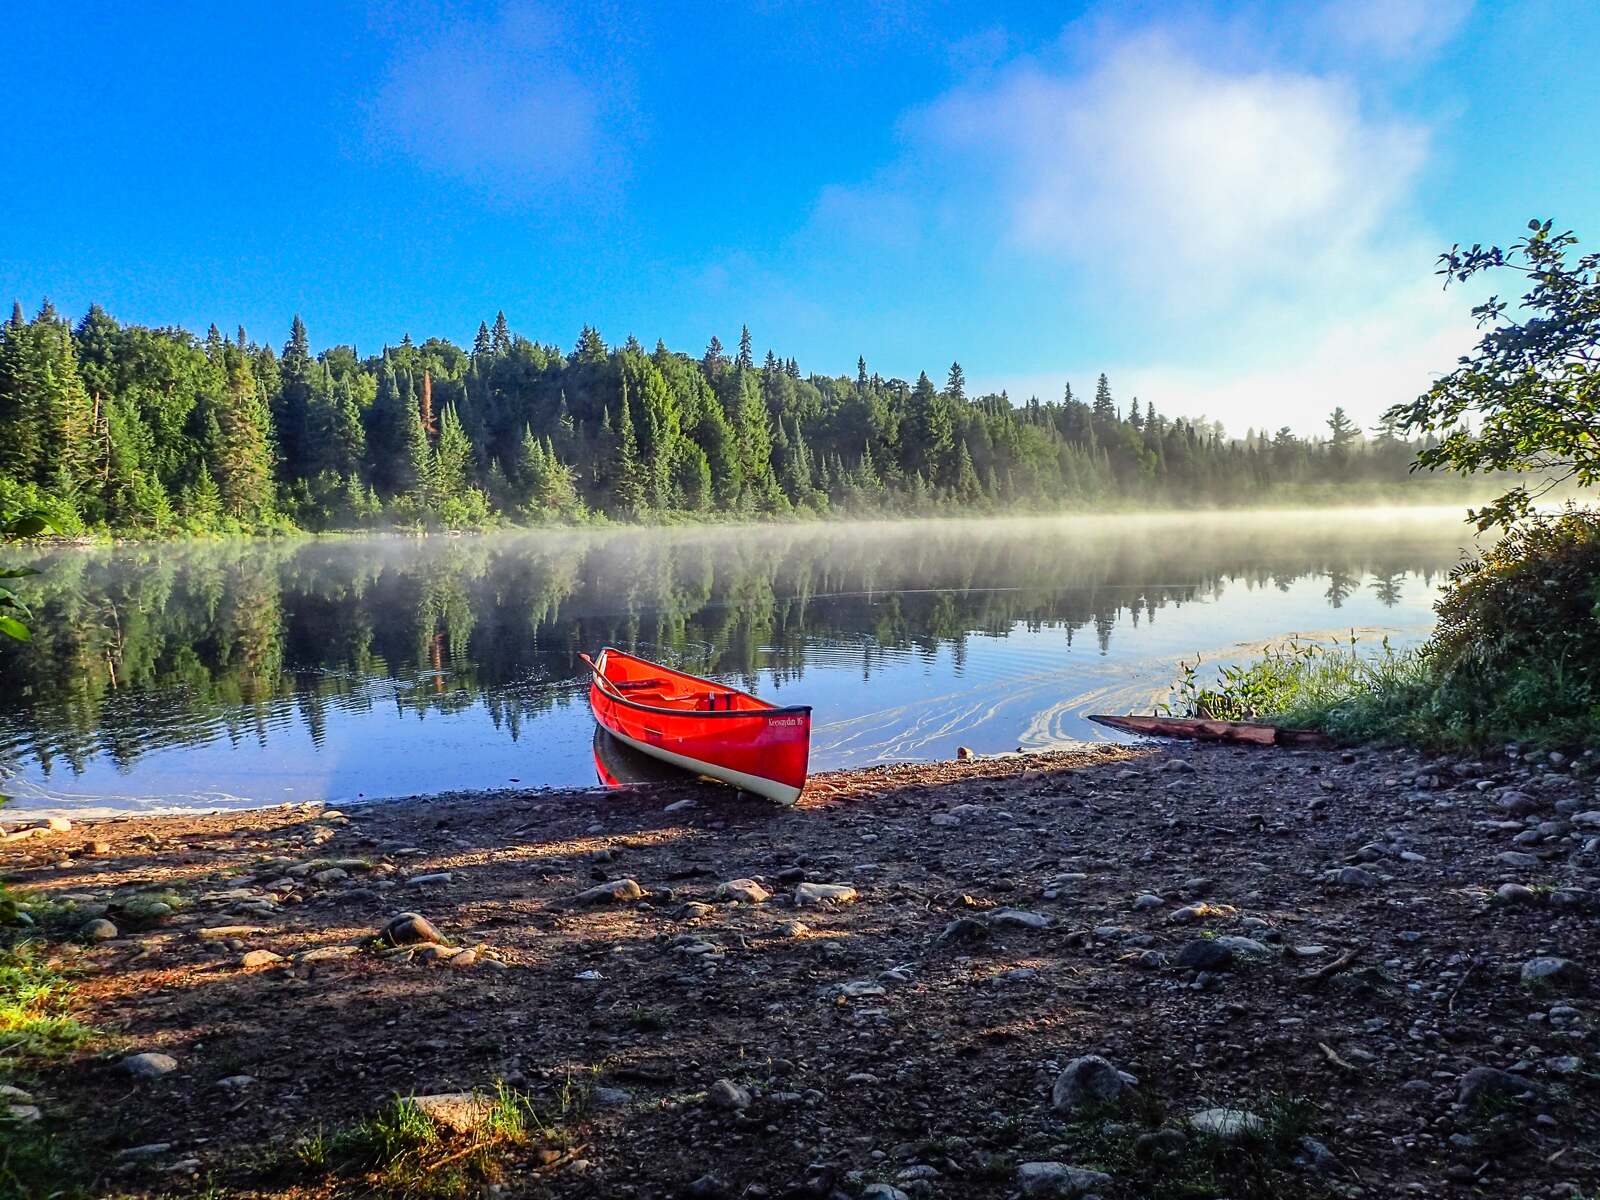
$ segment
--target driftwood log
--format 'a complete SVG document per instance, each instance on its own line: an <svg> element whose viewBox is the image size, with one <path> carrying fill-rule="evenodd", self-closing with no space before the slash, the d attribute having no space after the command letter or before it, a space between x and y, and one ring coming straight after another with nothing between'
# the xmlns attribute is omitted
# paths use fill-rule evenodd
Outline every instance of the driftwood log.
<svg viewBox="0 0 1600 1200"><path fill-rule="evenodd" d="M1091 721L1127 732L1150 736L1191 738L1272 746L1311 748L1329 748L1334 744L1328 736L1314 730L1288 729L1261 723L1191 718L1129 715L1088 715Z"/></svg>

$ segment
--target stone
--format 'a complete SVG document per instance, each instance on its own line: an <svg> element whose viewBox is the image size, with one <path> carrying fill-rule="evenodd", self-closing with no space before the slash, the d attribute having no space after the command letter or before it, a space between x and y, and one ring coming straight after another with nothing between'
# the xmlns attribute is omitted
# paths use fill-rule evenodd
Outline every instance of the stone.
<svg viewBox="0 0 1600 1200"><path fill-rule="evenodd" d="M4 1113L9 1121L19 1124L31 1124L42 1120L42 1110L36 1105L20 1103L12 1103L4 1105Z"/></svg>
<svg viewBox="0 0 1600 1200"><path fill-rule="evenodd" d="M793 898L796 906L801 907L808 905L829 904L840 905L854 902L858 897L858 891L853 885L837 883L833 884L803 882L796 885Z"/></svg>
<svg viewBox="0 0 1600 1200"><path fill-rule="evenodd" d="M756 904L764 903L771 899L772 893L756 881L748 878L740 878L725 882L718 888L718 898Z"/></svg>
<svg viewBox="0 0 1600 1200"><path fill-rule="evenodd" d="M1071 1198L1083 1196L1109 1189L1113 1182L1112 1177L1102 1172L1051 1161L1022 1163L1017 1167L1017 1181L1025 1197Z"/></svg>
<svg viewBox="0 0 1600 1200"><path fill-rule="evenodd" d="M1517 869L1526 869L1539 867L1541 860L1534 854L1518 851L1506 851L1497 855L1495 861L1502 866Z"/></svg>
<svg viewBox="0 0 1600 1200"><path fill-rule="evenodd" d="M1196 939L1184 945L1173 960L1175 967L1212 972L1230 969L1234 961L1234 953L1216 940Z"/></svg>
<svg viewBox="0 0 1600 1200"><path fill-rule="evenodd" d="M284 961L283 956L268 950L258 949L245 952L239 960L240 967L249 970L264 968Z"/></svg>
<svg viewBox="0 0 1600 1200"><path fill-rule="evenodd" d="M1296 1165L1317 1174L1330 1175L1341 1173L1344 1168L1339 1159L1321 1142L1309 1137L1301 1137L1299 1144L1299 1152L1294 1160Z"/></svg>
<svg viewBox="0 0 1600 1200"><path fill-rule="evenodd" d="M1227 950L1236 956L1257 957L1269 957L1273 955L1273 950L1263 943L1251 938L1233 935L1223 935L1215 938L1215 944Z"/></svg>
<svg viewBox="0 0 1600 1200"><path fill-rule="evenodd" d="M416 875L406 880L406 886L414 887L446 885L452 881L452 873L447 871Z"/></svg>
<svg viewBox="0 0 1600 1200"><path fill-rule="evenodd" d="M172 1143L153 1143L127 1148L117 1152L116 1158L121 1161L133 1161L154 1158L166 1153L172 1149Z"/></svg>
<svg viewBox="0 0 1600 1200"><path fill-rule="evenodd" d="M1508 790L1499 794L1494 801L1496 807L1511 816L1526 816L1536 811L1543 806L1540 801L1524 792L1516 790Z"/></svg>
<svg viewBox="0 0 1600 1200"><path fill-rule="evenodd" d="M202 941L226 941L237 938L243 938L268 933L266 929L258 926L242 925L227 925L200 928L195 931L195 937Z"/></svg>
<svg viewBox="0 0 1600 1200"><path fill-rule="evenodd" d="M1126 1076L1102 1056L1088 1055L1073 1059L1057 1076L1052 1089L1052 1106L1058 1113L1069 1114L1084 1109L1114 1104L1121 1099L1131 1086L1131 1077Z"/></svg>
<svg viewBox="0 0 1600 1200"><path fill-rule="evenodd" d="M254 1086L257 1081L255 1077L241 1074L222 1078L217 1081L217 1086L230 1091L239 1091Z"/></svg>
<svg viewBox="0 0 1600 1200"><path fill-rule="evenodd" d="M1134 1155L1142 1161L1161 1162L1177 1158L1183 1154L1187 1147L1188 1140L1182 1130L1170 1127L1144 1133L1138 1136L1133 1144Z"/></svg>
<svg viewBox="0 0 1600 1200"><path fill-rule="evenodd" d="M789 920L779 926L779 932L786 938L802 938L811 932L809 926L797 920Z"/></svg>
<svg viewBox="0 0 1600 1200"><path fill-rule="evenodd" d="M992 932L989 926L982 921L969 917L962 917L949 922L937 939L941 944L969 944L987 939Z"/></svg>
<svg viewBox="0 0 1600 1200"><path fill-rule="evenodd" d="M732 1111L741 1111L749 1107L753 1102L753 1098L749 1090L727 1079L723 1078L715 1081L707 1092L708 1102L716 1107Z"/></svg>
<svg viewBox="0 0 1600 1200"><path fill-rule="evenodd" d="M1581 992L1587 989L1588 981L1587 972L1577 963L1569 959L1557 957L1536 957L1525 962L1521 969L1520 977L1523 986L1552 988L1570 992Z"/></svg>
<svg viewBox="0 0 1600 1200"><path fill-rule="evenodd" d="M1577 812L1571 816L1571 820L1574 825L1585 828L1593 828L1600 829L1600 809Z"/></svg>
<svg viewBox="0 0 1600 1200"><path fill-rule="evenodd" d="M325 887L348 880L350 874L340 867L333 867L314 873L311 877L312 882ZM410 882L415 883L415 878Z"/></svg>
<svg viewBox="0 0 1600 1200"><path fill-rule="evenodd" d="M1378 885L1380 879L1374 874L1360 867L1348 866L1327 873L1323 878L1326 882L1346 887L1359 888L1370 888Z"/></svg>
<svg viewBox="0 0 1600 1200"><path fill-rule="evenodd" d="M619 1107L632 1102L632 1094L624 1089L609 1087L595 1087L590 1096L591 1103L603 1107Z"/></svg>
<svg viewBox="0 0 1600 1200"><path fill-rule="evenodd" d="M1260 1117L1246 1110L1217 1107L1199 1111L1191 1115L1188 1120L1190 1127L1200 1133L1217 1138L1225 1142L1234 1142L1263 1133L1264 1123Z"/></svg>
<svg viewBox="0 0 1600 1200"><path fill-rule="evenodd" d="M910 1200L908 1193L886 1182L877 1182L866 1185L860 1193L861 1200Z"/></svg>
<svg viewBox="0 0 1600 1200"><path fill-rule="evenodd" d="M731 1195L731 1191L725 1182L713 1174L707 1173L694 1180L683 1189L683 1196L688 1200L726 1200Z"/></svg>
<svg viewBox="0 0 1600 1200"><path fill-rule="evenodd" d="M1489 1099L1515 1099L1529 1094L1538 1095L1542 1090L1535 1082L1504 1070L1487 1066L1479 1066L1467 1071L1461 1078L1458 1085L1457 1103L1464 1107L1473 1107L1481 1101Z"/></svg>
<svg viewBox="0 0 1600 1200"><path fill-rule="evenodd" d="M577 903L586 904L620 903L636 901L644 897L644 891L636 881L630 878L605 882L589 889L576 896Z"/></svg>
<svg viewBox="0 0 1600 1200"><path fill-rule="evenodd" d="M337 944L309 949L293 956L296 963L316 963L340 960L352 957L360 953L360 946L351 944Z"/></svg>
<svg viewBox="0 0 1600 1200"><path fill-rule="evenodd" d="M1133 907L1136 911L1144 911L1161 907L1163 902L1160 896L1150 893L1144 893L1134 898Z"/></svg>
<svg viewBox="0 0 1600 1200"><path fill-rule="evenodd" d="M697 807L696 801L692 799L686 799L675 802L664 807L662 811L666 813L675 813L685 811Z"/></svg>
<svg viewBox="0 0 1600 1200"><path fill-rule="evenodd" d="M436 1124L457 1133L466 1134L477 1130L493 1109L493 1102L472 1092L454 1092L411 1097L410 1102Z"/></svg>
<svg viewBox="0 0 1600 1200"><path fill-rule="evenodd" d="M1500 901L1510 904L1518 904L1533 903L1537 898L1537 894L1533 889L1521 884L1507 882L1496 889L1496 896Z"/></svg>
<svg viewBox="0 0 1600 1200"><path fill-rule="evenodd" d="M380 932L379 937L393 946L430 944L445 944L447 939L433 924L420 914L413 912L401 912L391 919Z"/></svg>
<svg viewBox="0 0 1600 1200"><path fill-rule="evenodd" d="M1012 927L1038 930L1048 928L1052 923L1051 918L1040 913L1012 908L1002 908L989 913L989 919L992 924Z"/></svg>
<svg viewBox="0 0 1600 1200"><path fill-rule="evenodd" d="M85 941L96 942L107 941L115 939L119 936L119 930L115 924L105 918L98 918L86 922L80 929L79 934Z"/></svg>
<svg viewBox="0 0 1600 1200"><path fill-rule="evenodd" d="M141 1052L126 1057L119 1063L121 1071L141 1079L155 1079L175 1071L178 1065L177 1060L166 1054L155 1052Z"/></svg>

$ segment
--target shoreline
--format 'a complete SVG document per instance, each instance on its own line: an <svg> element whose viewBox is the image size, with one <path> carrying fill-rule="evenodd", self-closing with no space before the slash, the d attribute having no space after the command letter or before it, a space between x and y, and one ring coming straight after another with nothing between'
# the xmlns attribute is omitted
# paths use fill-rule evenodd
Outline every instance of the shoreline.
<svg viewBox="0 0 1600 1200"><path fill-rule="evenodd" d="M314 1131L352 1128L395 1097L509 1088L563 1117L535 1146L509 1147L493 1168L497 1196L780 1197L1005 1196L1040 1162L1104 1172L1103 1198L1175 1196L1177 1183L1209 1178L1214 1196L1578 1195L1600 1186L1600 1056L1590 982L1600 982L1593 931L1600 880L1598 761L1442 760L1404 751L1279 751L1203 744L1103 745L1085 749L820 773L795 809L777 809L701 783L470 794L100 821L0 846L0 871L47 899L39 927L75 983L74 1014L101 1032L87 1047L6 1077L32 1095L39 1131L71 1149L93 1194L320 1197L351 1194L358 1181L306 1167L293 1148ZM1112 1108L1059 1106L1061 1076L1097 1054L1139 1082ZM421 913L449 943L373 947L370 939L403 912ZM1206 1128L1204 1111L1221 1106L1261 1118L1246 1154ZM157 1077L130 1076L127 1055L169 1055ZM102 941L78 930L96 919L114 926Z"/></svg>
<svg viewBox="0 0 1600 1200"><path fill-rule="evenodd" d="M38 552L146 546L254 542L267 543L377 539L419 540L525 534L603 534L700 530L763 530L850 525L896 525L924 522L946 523L1147 517L1154 519L1200 515L1320 515L1330 511L1395 510L1401 512L1458 512L1465 526L1467 507L1492 500L1494 493L1467 489L1444 496L1420 496L1405 492L1340 500L1336 484L1309 490L1306 494L1244 504L1190 503L1168 502L1154 508L1131 497L1083 508L945 511L921 513L760 514L738 513L671 514L667 519L624 521L609 517L602 520L527 524L508 522L478 527L391 527L314 530L291 528L239 533L213 532L139 536L125 531L30 539L12 544ZM1574 503L1590 499L1581 493L1569 498Z"/></svg>

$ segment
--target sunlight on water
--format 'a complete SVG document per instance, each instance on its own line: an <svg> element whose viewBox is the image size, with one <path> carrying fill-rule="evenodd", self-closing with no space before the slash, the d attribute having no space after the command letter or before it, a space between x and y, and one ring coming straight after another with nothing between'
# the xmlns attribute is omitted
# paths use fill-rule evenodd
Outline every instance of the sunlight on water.
<svg viewBox="0 0 1600 1200"><path fill-rule="evenodd" d="M1219 514L497 535L448 539L361 539L116 548L43 554L25 589L37 616L34 644L0 649L11 707L0 709L0 783L18 807L86 813L401 795L455 789L596 782L581 652L612 644L788 702L814 705L813 769L952 755L961 744L985 753L1112 736L1084 719L1089 712L1144 710L1165 695L1181 657L1237 658L1269 638L1292 634L1414 641L1426 635L1435 588L1471 541L1457 510L1356 511L1319 514Z"/></svg>

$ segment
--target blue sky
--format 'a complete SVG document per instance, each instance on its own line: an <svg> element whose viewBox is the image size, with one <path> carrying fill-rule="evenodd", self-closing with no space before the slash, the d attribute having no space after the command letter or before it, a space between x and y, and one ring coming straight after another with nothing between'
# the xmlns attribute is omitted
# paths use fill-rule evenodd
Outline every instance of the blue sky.
<svg viewBox="0 0 1600 1200"><path fill-rule="evenodd" d="M127 322L246 328L277 345L299 311L318 346L350 341L367 354L407 332L468 340L500 308L520 333L570 346L582 324L698 352L713 332L730 344L747 322L755 341L820 372L851 373L858 353L885 375L942 374L957 357L973 386L1052 397L1107 370L1118 393L1228 425L1313 428L1335 402L1366 420L1421 390L1471 343L1470 296L1439 291L1432 258L1452 241L1508 241L1536 214L1599 240L1600 6L1584 0L1335 0L1331 3L992 5L863 0L835 7L786 2L633 5L504 1L479 4L31 5L9 15L11 113L1 140L0 292L34 308L45 294L74 316L96 299Z"/></svg>

